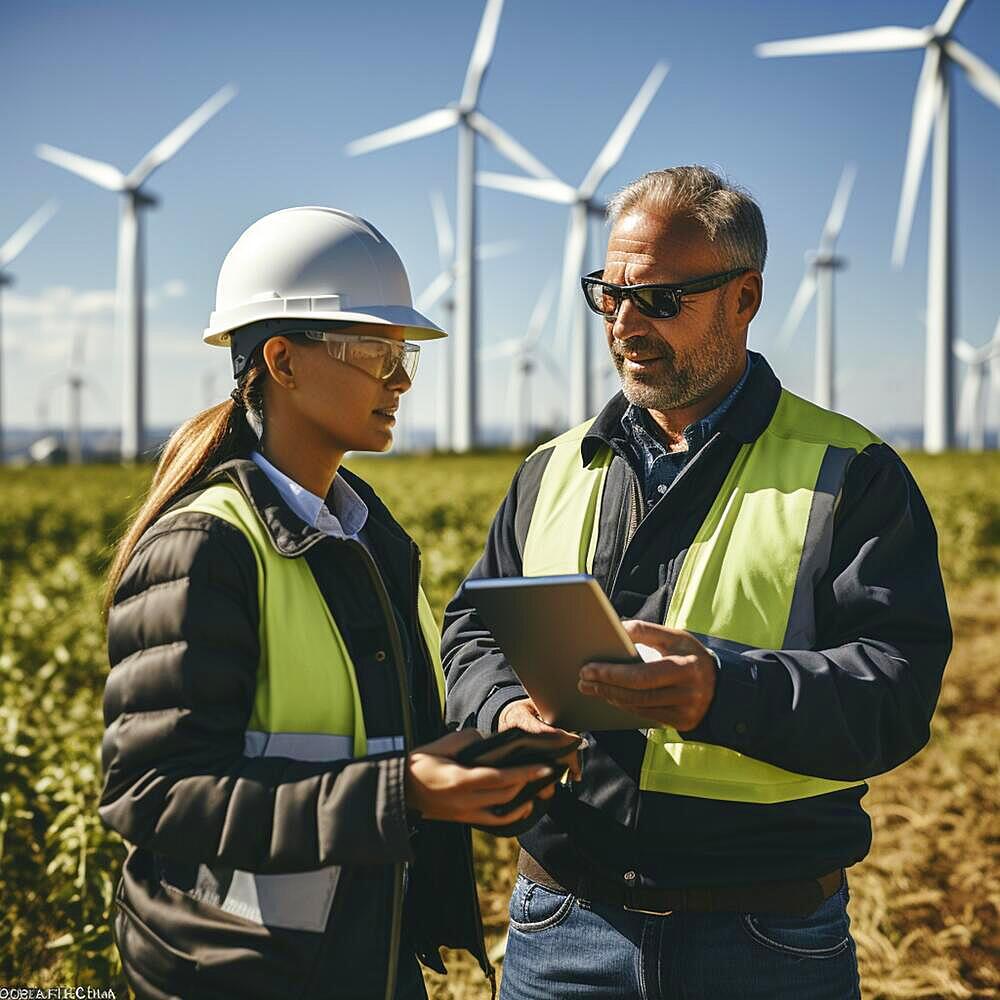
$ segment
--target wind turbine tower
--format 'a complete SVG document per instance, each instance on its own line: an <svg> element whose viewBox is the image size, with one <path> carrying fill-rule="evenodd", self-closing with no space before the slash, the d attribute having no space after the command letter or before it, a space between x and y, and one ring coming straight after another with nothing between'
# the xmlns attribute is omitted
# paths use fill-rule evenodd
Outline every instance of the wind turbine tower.
<svg viewBox="0 0 1000 1000"><path fill-rule="evenodd" d="M564 251L562 283L559 306L559 324L570 336L570 425L582 422L592 415L591 350L585 302L579 285L588 249L589 219L595 215L603 217L606 206L596 195L596 191L610 170L617 164L640 121L668 72L667 63L659 62L654 67L578 187L555 178L531 178L484 171L477 176L481 185L570 206L570 216Z"/></svg>
<svg viewBox="0 0 1000 1000"><path fill-rule="evenodd" d="M986 427L990 387L1000 387L1000 321L998 321L991 341L977 349L961 339L955 341L955 356L967 366L961 397L960 412L967 430L967 446L970 451L983 451L985 447Z"/></svg>
<svg viewBox="0 0 1000 1000"><path fill-rule="evenodd" d="M438 385L436 400L435 448L440 451L453 451L454 404L455 400L452 335L454 331L455 301L452 292L458 275L459 263L455 255L454 237L443 196L437 190L430 195L441 271L415 300L415 308L425 314L440 301L445 316L444 329L450 336L436 347L434 352L438 362ZM479 245L474 255L476 262L506 255L517 249L517 243L512 240Z"/></svg>
<svg viewBox="0 0 1000 1000"><path fill-rule="evenodd" d="M954 193L952 176L953 154L953 66L960 66L970 84L990 101L1000 107L1000 75L953 38L953 30L970 0L948 0L935 24L922 28L887 26L835 34L770 42L758 45L755 50L761 58L836 53L924 49L924 59L916 90L893 251L893 264L898 268L904 263L924 162L932 133L934 140L928 259L927 324L925 379L924 450L935 453L954 447L955 439L953 376L954 315L953 212Z"/></svg>
<svg viewBox="0 0 1000 1000"><path fill-rule="evenodd" d="M843 170L833 202L823 229L818 250L807 256L807 267L779 336L779 342L784 346L790 341L813 297L816 296L816 329L814 403L827 409L835 409L835 355L833 273L847 265L846 261L835 253L836 242L842 227L856 172L854 164L848 164Z"/></svg>
<svg viewBox="0 0 1000 1000"><path fill-rule="evenodd" d="M143 211L157 204L156 198L143 190L143 186L154 171L169 160L213 117L236 96L236 87L227 85L210 98L163 139L126 175L113 165L81 156L43 143L35 151L40 158L70 171L99 186L122 195L119 227L117 281L117 321L123 352L124 366L121 456L124 462L134 462L143 451L145 432L145 368Z"/></svg>
<svg viewBox="0 0 1000 1000"><path fill-rule="evenodd" d="M456 278L454 342L451 346L455 381L453 444L455 451L464 452L475 446L478 434L477 333L477 294L474 255L477 239L475 188L477 134L487 139L503 156L535 177L552 177L551 172L508 134L478 110L481 87L492 58L504 0L487 0L458 103L432 111L410 121L351 142L346 148L348 155L358 155L456 127L458 132Z"/></svg>
<svg viewBox="0 0 1000 1000"><path fill-rule="evenodd" d="M531 381L540 360L549 370L559 385L562 380L562 372L540 342L544 334L555 293L556 284L553 280L545 288L534 306L524 337L508 339L484 350L482 356L484 361L511 358L511 366L507 395L512 415L512 428L511 445L516 448L523 448L530 442L535 429L532 410Z"/></svg>
<svg viewBox="0 0 1000 1000"><path fill-rule="evenodd" d="M4 287L13 284L13 276L8 273L7 268L25 248L49 220L58 208L55 202L48 202L39 209L24 223L16 231L0 248L0 294ZM4 375L2 331L2 323L0 323L0 466L4 461L3 380Z"/></svg>

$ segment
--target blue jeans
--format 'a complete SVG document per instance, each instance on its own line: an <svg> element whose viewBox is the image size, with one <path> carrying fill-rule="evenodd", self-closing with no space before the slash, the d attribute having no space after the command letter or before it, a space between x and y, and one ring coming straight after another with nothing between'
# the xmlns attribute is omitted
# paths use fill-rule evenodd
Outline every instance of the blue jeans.
<svg viewBox="0 0 1000 1000"><path fill-rule="evenodd" d="M551 1000L555 998L637 998L655 1000L861 1000L855 946L849 930L847 881L808 917L744 913L676 913L665 916L652 916L580 900L571 894L552 892L519 874L510 903L510 933L503 970L500 1000Z"/></svg>

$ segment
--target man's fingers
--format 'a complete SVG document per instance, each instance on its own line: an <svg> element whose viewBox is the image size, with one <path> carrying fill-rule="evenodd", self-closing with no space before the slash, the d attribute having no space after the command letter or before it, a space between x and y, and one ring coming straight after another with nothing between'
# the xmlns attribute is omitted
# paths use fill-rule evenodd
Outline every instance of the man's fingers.
<svg viewBox="0 0 1000 1000"><path fill-rule="evenodd" d="M649 690L630 688L606 684L595 684L581 681L579 687L582 693L603 698L616 706L630 708L644 708L671 707L685 704L692 700L692 690L686 687L668 687Z"/></svg>
<svg viewBox="0 0 1000 1000"><path fill-rule="evenodd" d="M662 660L638 664L588 663L580 670L580 678L582 682L614 685L618 687L639 690L648 690L688 683L695 661L694 657L670 655Z"/></svg>
<svg viewBox="0 0 1000 1000"><path fill-rule="evenodd" d="M626 620L621 623L626 632L633 641L648 645L665 653L670 652L687 652L690 648L690 635L685 630L677 629L668 626L637 620Z"/></svg>

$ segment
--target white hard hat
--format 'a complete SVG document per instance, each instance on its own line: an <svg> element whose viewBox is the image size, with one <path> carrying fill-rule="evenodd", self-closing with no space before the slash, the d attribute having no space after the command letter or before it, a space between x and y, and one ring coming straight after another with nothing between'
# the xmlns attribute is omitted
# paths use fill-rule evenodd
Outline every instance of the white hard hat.
<svg viewBox="0 0 1000 1000"><path fill-rule="evenodd" d="M265 320L331 321L404 326L406 339L425 340L445 337L445 332L413 308L409 282L399 255L383 235L366 220L338 209L313 206L284 209L261 218L244 231L225 258L218 279L215 307L202 339L210 345L228 346L236 329Z"/></svg>

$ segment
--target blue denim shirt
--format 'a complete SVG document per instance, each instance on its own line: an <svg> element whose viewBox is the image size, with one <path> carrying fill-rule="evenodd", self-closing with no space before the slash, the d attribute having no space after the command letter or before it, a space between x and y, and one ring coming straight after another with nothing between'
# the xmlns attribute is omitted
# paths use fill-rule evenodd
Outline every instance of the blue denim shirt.
<svg viewBox="0 0 1000 1000"><path fill-rule="evenodd" d="M685 451L669 452L646 409L630 404L621 419L629 461L639 480L646 506L650 507L665 493L687 463L711 436L724 413L729 409L746 382L751 368L755 362L753 353L748 352L747 365L739 381L715 409L698 421L687 426L683 432L688 447Z"/></svg>

